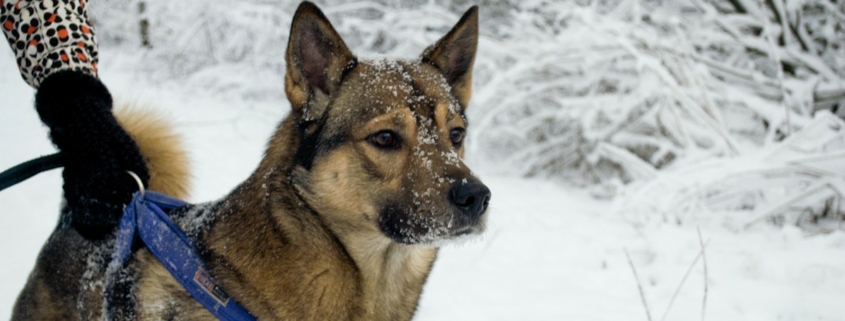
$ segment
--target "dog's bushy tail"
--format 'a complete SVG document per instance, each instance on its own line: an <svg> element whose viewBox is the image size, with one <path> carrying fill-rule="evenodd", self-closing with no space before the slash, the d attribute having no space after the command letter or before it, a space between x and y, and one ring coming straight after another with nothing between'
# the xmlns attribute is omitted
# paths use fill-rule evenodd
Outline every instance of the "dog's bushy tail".
<svg viewBox="0 0 845 321"><path fill-rule="evenodd" d="M171 122L154 110L130 104L115 108L114 114L118 122L134 140L143 156L149 171L150 177L148 189L173 196L184 200L188 195L190 182L190 174L188 168L188 157L179 135L175 132Z"/></svg>

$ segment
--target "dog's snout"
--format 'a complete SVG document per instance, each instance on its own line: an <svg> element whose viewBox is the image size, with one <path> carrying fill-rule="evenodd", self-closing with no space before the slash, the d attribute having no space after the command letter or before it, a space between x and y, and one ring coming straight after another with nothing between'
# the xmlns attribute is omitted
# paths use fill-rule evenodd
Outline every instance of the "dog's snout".
<svg viewBox="0 0 845 321"><path fill-rule="evenodd" d="M488 187L476 180L470 180L468 181L459 181L452 186L449 195L452 202L465 214L473 218L476 218L482 215L485 211L489 203L491 197L491 193Z"/></svg>

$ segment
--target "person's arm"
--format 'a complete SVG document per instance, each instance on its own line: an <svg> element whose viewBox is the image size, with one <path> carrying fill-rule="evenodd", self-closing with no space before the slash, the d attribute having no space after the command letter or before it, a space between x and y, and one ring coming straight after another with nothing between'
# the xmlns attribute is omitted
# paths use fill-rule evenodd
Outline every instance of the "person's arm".
<svg viewBox="0 0 845 321"><path fill-rule="evenodd" d="M22 77L37 90L35 104L41 120L50 128L50 138L60 151L64 167L64 194L67 204L65 211L70 213L70 224L86 238L99 238L109 234L117 227L124 206L138 187L127 171L136 173L146 186L149 179L147 167L135 142L120 126L112 114L112 99L106 87L97 77L97 45L94 31L88 19L84 1L26 1L4 0L0 12L0 24L16 57Z"/></svg>

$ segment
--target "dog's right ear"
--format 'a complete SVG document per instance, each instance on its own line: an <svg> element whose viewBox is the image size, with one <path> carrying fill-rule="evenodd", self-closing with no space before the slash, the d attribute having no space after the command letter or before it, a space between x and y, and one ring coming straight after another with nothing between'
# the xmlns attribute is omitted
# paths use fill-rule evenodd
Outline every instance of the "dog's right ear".
<svg viewBox="0 0 845 321"><path fill-rule="evenodd" d="M302 112L307 121L319 118L328 102L327 98L337 90L345 70L354 66L356 59L325 16L315 4L306 1L299 6L293 19L286 55L287 70L285 80L285 90L293 108Z"/></svg>
<svg viewBox="0 0 845 321"><path fill-rule="evenodd" d="M433 65L441 71L449 84L452 88L452 92L464 108L468 105L472 90L472 73L478 42L478 6L473 6L464 14L456 25L444 36L433 45L424 50L422 57L422 62Z"/></svg>

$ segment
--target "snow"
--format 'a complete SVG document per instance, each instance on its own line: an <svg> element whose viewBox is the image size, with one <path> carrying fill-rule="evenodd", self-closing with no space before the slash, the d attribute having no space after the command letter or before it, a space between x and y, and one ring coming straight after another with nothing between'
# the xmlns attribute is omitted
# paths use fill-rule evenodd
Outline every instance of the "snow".
<svg viewBox="0 0 845 321"><path fill-rule="evenodd" d="M475 72L476 89L468 115L468 164L492 191L487 232L481 238L443 248L426 286L415 320L648 320L638 287L639 283L652 320L845 320L845 234L841 218L845 124L825 111L811 115L813 89L842 90L843 84L832 81L844 62L830 43L821 59L799 55L789 49L771 50L768 36L733 38L717 27L758 26L773 34L781 26L741 17L722 21L711 6L681 18L674 13L688 6L650 8L656 1L619 1L610 9L559 2L523 1L515 11L509 4L482 6L482 35ZM104 0L110 6L92 7L101 41L101 76L118 102L155 106L169 116L186 138L194 174L191 203L218 199L247 177L258 164L268 138L289 108L283 92L283 51L294 1L275 4L253 0L249 6L188 1L149 3L154 49L142 50L135 45L134 7ZM456 22L463 7L438 3L399 5L343 1L324 10L352 49L363 58L395 57L412 58ZM40 249L56 225L61 197L60 170L44 173L0 193L0 319L8 316ZM10 50L0 52L0 170L54 151L32 106L33 92L19 77ZM737 42L821 68L818 75L786 78L767 57L743 56ZM832 31L835 24L815 15L808 20ZM771 97L784 97L792 111L788 124L784 105ZM761 12L756 1L742 0L751 12ZM799 1L786 1L786 11L800 10ZM182 12L197 12L196 20L175 16ZM707 46L722 42L725 54ZM495 18L500 11L512 14L509 19ZM205 17L222 17L216 26ZM820 0L819 5L831 11L832 5Z"/></svg>

